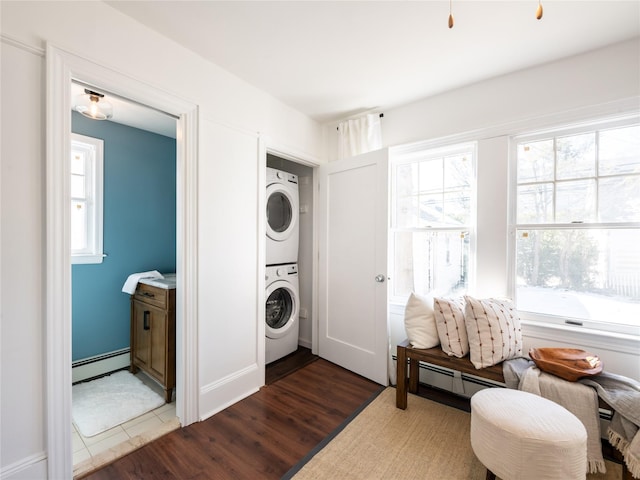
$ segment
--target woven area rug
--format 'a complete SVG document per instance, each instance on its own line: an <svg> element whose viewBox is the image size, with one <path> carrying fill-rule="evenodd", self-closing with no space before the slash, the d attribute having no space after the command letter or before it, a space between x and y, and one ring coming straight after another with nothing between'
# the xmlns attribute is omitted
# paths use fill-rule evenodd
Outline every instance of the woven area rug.
<svg viewBox="0 0 640 480"><path fill-rule="evenodd" d="M72 414L73 422L84 437L94 436L139 416L164 404L164 399L132 374L126 371L119 371L110 375L88 382L76 384L72 388Z"/></svg>
<svg viewBox="0 0 640 480"><path fill-rule="evenodd" d="M284 478L323 480L350 479L421 479L482 480L486 479L486 470L473 453L470 442L470 414L414 395L409 395L408 408L403 411L395 407L395 388L387 388L359 414L333 439L302 466L296 465ZM621 466L607 461L607 474L588 475L586 479L621 479Z"/></svg>

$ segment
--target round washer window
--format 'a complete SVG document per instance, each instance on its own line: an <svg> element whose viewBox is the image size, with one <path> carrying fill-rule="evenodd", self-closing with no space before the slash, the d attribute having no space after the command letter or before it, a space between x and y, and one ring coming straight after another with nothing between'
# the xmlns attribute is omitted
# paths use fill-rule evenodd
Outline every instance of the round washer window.
<svg viewBox="0 0 640 480"><path fill-rule="evenodd" d="M278 288L269 296L266 302L266 324L273 329L279 329L285 326L291 317L293 310L293 301L290 292L283 288Z"/></svg>
<svg viewBox="0 0 640 480"><path fill-rule="evenodd" d="M269 196L267 203L267 220L271 229L276 232L281 233L287 230L291 223L293 215L292 206L286 195L280 192L275 192Z"/></svg>

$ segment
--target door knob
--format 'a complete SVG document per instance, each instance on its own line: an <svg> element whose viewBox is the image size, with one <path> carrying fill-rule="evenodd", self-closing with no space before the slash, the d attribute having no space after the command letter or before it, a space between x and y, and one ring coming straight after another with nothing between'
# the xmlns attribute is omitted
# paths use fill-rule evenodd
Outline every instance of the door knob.
<svg viewBox="0 0 640 480"><path fill-rule="evenodd" d="M377 274L379 275L376 275L375 280L376 282L383 283L385 280L385 276L381 274Z"/></svg>

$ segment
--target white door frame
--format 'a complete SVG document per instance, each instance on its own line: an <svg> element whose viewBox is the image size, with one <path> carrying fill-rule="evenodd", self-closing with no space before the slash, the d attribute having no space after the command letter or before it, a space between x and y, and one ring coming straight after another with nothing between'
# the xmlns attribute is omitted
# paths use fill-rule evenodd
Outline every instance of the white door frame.
<svg viewBox="0 0 640 480"><path fill-rule="evenodd" d="M46 438L48 478L73 478L71 428L71 269L70 246L70 186L71 80L77 80L179 117L177 129L177 238L176 272L179 288L176 293L176 391L182 393L176 396L176 413L183 426L198 421L197 280L197 178L198 110L197 106L130 77L48 44L46 50L47 73L46 79L46 284L45 336L46 360Z"/></svg>

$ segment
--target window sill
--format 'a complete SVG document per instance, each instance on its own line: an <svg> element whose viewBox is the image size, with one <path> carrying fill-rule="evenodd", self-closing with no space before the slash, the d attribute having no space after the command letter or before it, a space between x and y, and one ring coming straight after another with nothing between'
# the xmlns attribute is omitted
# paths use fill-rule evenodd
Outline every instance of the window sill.
<svg viewBox="0 0 640 480"><path fill-rule="evenodd" d="M71 255L71 265L80 264L101 264L106 256L105 254L93 255Z"/></svg>
<svg viewBox="0 0 640 480"><path fill-rule="evenodd" d="M605 348L627 354L640 355L640 337L627 334L597 330L571 326L555 324L524 319L521 319L523 336L528 337L533 337L550 341L570 341L587 347L598 348Z"/></svg>

